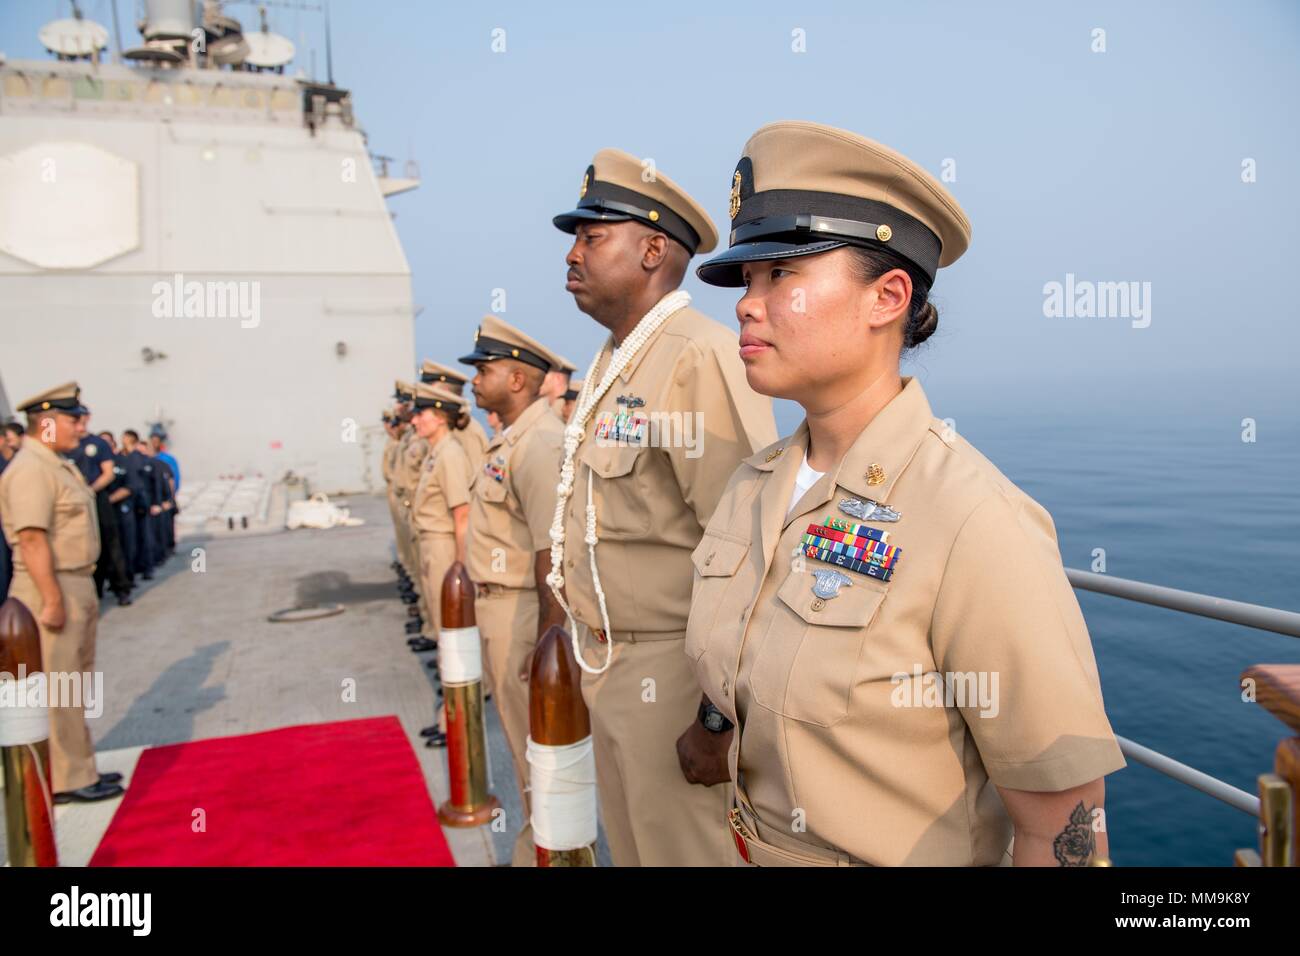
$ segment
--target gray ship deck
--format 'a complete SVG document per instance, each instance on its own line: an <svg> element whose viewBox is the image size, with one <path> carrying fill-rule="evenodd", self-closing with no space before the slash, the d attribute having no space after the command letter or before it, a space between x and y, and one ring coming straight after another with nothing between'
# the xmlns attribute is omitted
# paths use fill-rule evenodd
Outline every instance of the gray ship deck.
<svg viewBox="0 0 1300 956"><path fill-rule="evenodd" d="M299 724L396 715L410 736L434 805L448 797L445 751L425 748L417 732L432 721L436 699L423 655L413 655L404 644L405 606L397 598L392 570L392 526L382 497L357 496L342 501L365 525L318 530L229 533L184 539L173 557L127 609L105 603L98 634L96 667L104 673L105 698L103 716L90 722L101 771L130 772L144 747L255 732ZM511 793L509 753L492 705L487 707L493 788L506 810L507 831L444 829L452 852L461 867L506 864L522 812ZM63 866L87 863L121 799L56 808L56 832ZM272 624L266 616L282 608L328 602L345 604L344 614L302 623ZM206 572L190 571L193 547L205 548ZM343 702L342 681L356 679L356 702Z"/></svg>

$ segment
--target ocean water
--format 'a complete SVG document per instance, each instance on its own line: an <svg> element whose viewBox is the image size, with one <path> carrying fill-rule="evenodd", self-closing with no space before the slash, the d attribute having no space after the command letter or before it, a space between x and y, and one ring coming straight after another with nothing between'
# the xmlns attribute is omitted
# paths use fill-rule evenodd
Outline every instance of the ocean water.
<svg viewBox="0 0 1300 956"><path fill-rule="evenodd" d="M1242 442L1241 412L1229 401L1183 405L1099 408L1049 401L1044 407L1017 401L1014 412L963 387L938 391L926 385L937 416L953 416L960 432L1053 515L1065 565L1090 571L1095 548L1104 548L1107 574L1290 610L1300 610L1300 418L1293 403L1278 401L1258 410L1256 441ZM1115 732L1255 794L1258 774L1272 771L1274 748L1291 731L1261 707L1243 701L1238 675L1256 663L1300 663L1299 639L1085 592L1077 592L1092 637L1108 714ZM1132 761L1107 779L1106 809L1112 859L1119 866L1230 866L1235 849L1257 846L1255 819ZM799 421L798 409L777 410L783 434Z"/></svg>

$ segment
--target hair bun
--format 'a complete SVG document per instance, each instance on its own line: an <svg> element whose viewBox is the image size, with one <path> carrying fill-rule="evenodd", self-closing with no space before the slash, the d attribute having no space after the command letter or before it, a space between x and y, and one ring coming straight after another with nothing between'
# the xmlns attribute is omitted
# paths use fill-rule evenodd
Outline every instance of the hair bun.
<svg viewBox="0 0 1300 956"><path fill-rule="evenodd" d="M914 347L924 342L937 330L939 319L938 311L932 302L927 302L909 322L907 347Z"/></svg>

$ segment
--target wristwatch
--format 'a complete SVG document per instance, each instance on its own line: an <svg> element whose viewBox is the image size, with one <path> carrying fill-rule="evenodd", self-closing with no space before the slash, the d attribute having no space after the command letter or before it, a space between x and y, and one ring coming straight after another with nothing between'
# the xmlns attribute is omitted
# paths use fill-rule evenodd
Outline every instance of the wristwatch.
<svg viewBox="0 0 1300 956"><path fill-rule="evenodd" d="M712 702L706 703L702 701L698 713L698 720L707 730L713 733L722 733L732 729L734 725Z"/></svg>

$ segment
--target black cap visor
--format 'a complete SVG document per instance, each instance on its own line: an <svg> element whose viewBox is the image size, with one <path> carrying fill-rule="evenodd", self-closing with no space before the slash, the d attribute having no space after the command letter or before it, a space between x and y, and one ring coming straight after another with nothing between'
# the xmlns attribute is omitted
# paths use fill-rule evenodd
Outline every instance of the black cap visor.
<svg viewBox="0 0 1300 956"><path fill-rule="evenodd" d="M604 210L585 208L577 208L566 213L553 217L553 224L562 231L573 235L581 223L592 221L627 221L633 219L631 215Z"/></svg>
<svg viewBox="0 0 1300 956"><path fill-rule="evenodd" d="M475 366L498 359L512 359L547 372L551 370L550 362L540 355L528 349L495 339L480 335L477 339L474 351L458 359L459 363Z"/></svg>
<svg viewBox="0 0 1300 956"><path fill-rule="evenodd" d="M474 366L502 357L502 356L491 354L480 349L476 348L473 352L459 358L457 361L462 364Z"/></svg>
<svg viewBox="0 0 1300 956"><path fill-rule="evenodd" d="M448 400L429 398L420 396L416 396L413 406L416 413L426 409L443 409L458 415L464 405L461 403L454 403Z"/></svg>
<svg viewBox="0 0 1300 956"><path fill-rule="evenodd" d="M742 267L744 263L775 259L790 258L820 253L850 244L841 240L829 240L799 243L786 241L761 240L738 244L702 263L696 270L697 277L707 284L723 287L744 287Z"/></svg>

